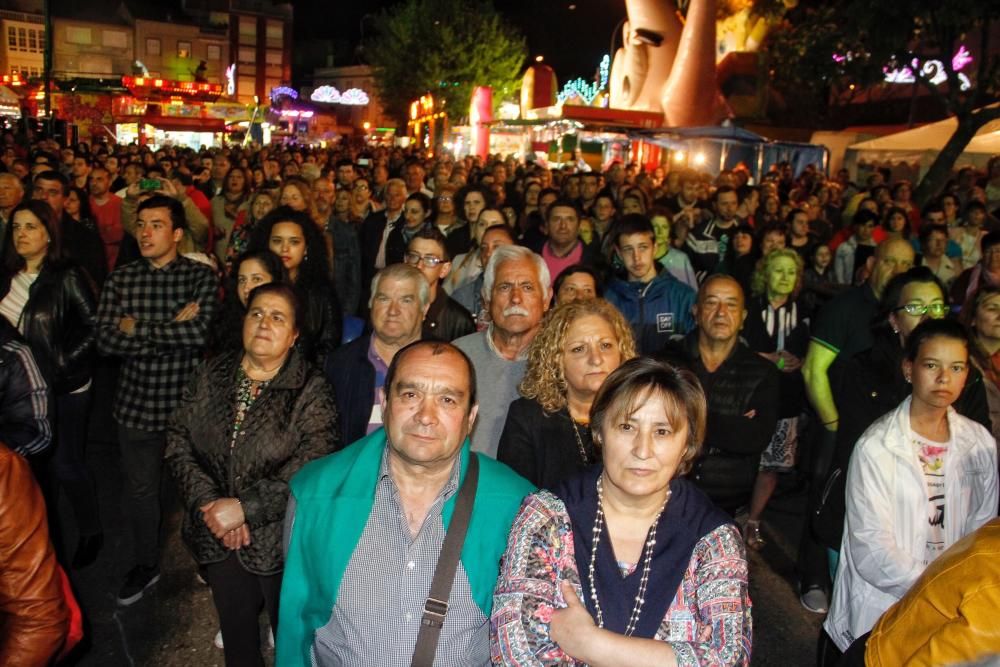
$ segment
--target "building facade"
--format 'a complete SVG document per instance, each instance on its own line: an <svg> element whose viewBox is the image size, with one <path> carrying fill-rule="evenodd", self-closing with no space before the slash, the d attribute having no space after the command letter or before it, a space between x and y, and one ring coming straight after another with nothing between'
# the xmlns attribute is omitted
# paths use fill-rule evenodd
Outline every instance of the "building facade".
<svg viewBox="0 0 1000 667"><path fill-rule="evenodd" d="M3 47L0 51L0 74L19 74L22 78L37 77L43 75L45 40L44 20L41 14L0 10L0 34L3 40Z"/></svg>

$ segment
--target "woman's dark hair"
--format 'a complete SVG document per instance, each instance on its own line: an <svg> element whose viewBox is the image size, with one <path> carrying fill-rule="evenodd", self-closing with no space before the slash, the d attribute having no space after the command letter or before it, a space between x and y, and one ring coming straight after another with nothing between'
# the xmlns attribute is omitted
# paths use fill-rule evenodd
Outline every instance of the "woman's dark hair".
<svg viewBox="0 0 1000 667"><path fill-rule="evenodd" d="M688 430L686 447L675 476L684 475L690 470L701 449L705 433L707 413L707 401L703 390L695 374L689 370L666 362L648 357L638 357L627 361L609 375L598 391L591 408L590 417L594 443L600 448L603 444L605 432L617 422L636 412L642 403L655 396L660 396L664 400L668 419L675 430L686 423Z"/></svg>
<svg viewBox="0 0 1000 667"><path fill-rule="evenodd" d="M3 268L8 277L12 276L25 268L26 264L24 259L17 254L13 238L14 231L13 226L14 218L18 212L27 211L40 221L47 231L50 239L44 263L48 265L56 265L64 263L68 259L63 246L62 227L53 210L48 203L42 200L27 199L13 209L4 235L2 259Z"/></svg>
<svg viewBox="0 0 1000 667"><path fill-rule="evenodd" d="M880 301L876 317L871 324L873 332L885 334L891 331L891 325L888 320L889 315L899 307L899 302L903 289L908 285L915 283L932 283L938 286L942 294L945 304L948 305L948 291L940 279L926 266L916 266L901 274L894 276L888 283L884 289Z"/></svg>
<svg viewBox="0 0 1000 667"><path fill-rule="evenodd" d="M408 195L405 201L418 201L421 205L425 213L425 215L433 212L433 205L431 200L428 196L421 192L415 192Z"/></svg>
<svg viewBox="0 0 1000 667"><path fill-rule="evenodd" d="M909 216L905 210L896 206L890 206L885 210L880 223L886 231L891 231L890 226L890 219L895 215L902 215L904 219L904 225L901 233L903 238L910 238L911 234Z"/></svg>
<svg viewBox="0 0 1000 667"><path fill-rule="evenodd" d="M70 192L76 194L80 202L80 221L93 221L94 217L91 209L89 193L82 188L74 186L70 186Z"/></svg>
<svg viewBox="0 0 1000 667"><path fill-rule="evenodd" d="M294 319L294 330L301 332L304 320L304 315L302 303L296 292L295 287L289 283L280 281L261 285L255 288L249 293L247 303L247 312L255 299L265 295L275 295L283 298L290 304Z"/></svg>
<svg viewBox="0 0 1000 667"><path fill-rule="evenodd" d="M905 347L905 358L912 362L916 360L921 346L926 342L934 338L946 338L959 341L966 347L967 351L971 350L969 335L965 327L957 321L949 319L927 319L922 322L912 331L907 339Z"/></svg>
<svg viewBox="0 0 1000 667"><path fill-rule="evenodd" d="M555 297L565 280L573 275L583 273L589 275L593 280L595 288L595 295L600 299L603 295L603 286L598 273L595 269L588 265L582 264L574 264L563 270L556 278L553 285L552 294L552 300L554 301Z"/></svg>
<svg viewBox="0 0 1000 667"><path fill-rule="evenodd" d="M295 283L297 287L306 288L316 285L330 285L330 263L328 258L326 245L321 231L306 211L296 211L287 206L281 206L272 211L256 224L251 235L248 252L270 251L270 239L274 226L280 223L294 223L302 229L306 244L306 250Z"/></svg>
<svg viewBox="0 0 1000 667"><path fill-rule="evenodd" d="M238 279L240 266L247 260L254 260L260 262L271 276L273 282L289 282L287 270L278 256L269 250L253 252L245 252L234 261L232 269L226 280L222 304L216 312L209 334L207 349L209 357L231 350L239 349L242 344L241 325L247 309L238 298Z"/></svg>

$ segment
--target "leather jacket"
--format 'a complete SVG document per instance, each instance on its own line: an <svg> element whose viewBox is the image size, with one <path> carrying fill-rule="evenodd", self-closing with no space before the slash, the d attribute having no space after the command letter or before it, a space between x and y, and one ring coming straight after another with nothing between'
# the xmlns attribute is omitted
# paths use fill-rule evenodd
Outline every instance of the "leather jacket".
<svg viewBox="0 0 1000 667"><path fill-rule="evenodd" d="M72 263L54 266L45 263L29 291L29 298L21 314L20 325L24 338L30 347L41 372L55 395L65 394L82 386L91 378L96 339L96 294L91 282L78 265Z"/></svg>
<svg viewBox="0 0 1000 667"><path fill-rule="evenodd" d="M865 664L871 667L886 667L898 665L940 665L972 662L985 655L1000 653L1000 625L996 621L996 612L1000 604L1000 519L994 519L978 530L962 539L932 562L905 596L883 615L872 631L866 646Z"/></svg>
<svg viewBox="0 0 1000 667"><path fill-rule="evenodd" d="M5 446L0 443L0 561L3 565L0 583L0 665L39 666L48 665L51 658L62 645L68 631L69 614L63 597L55 554L49 538L45 505L28 463Z"/></svg>

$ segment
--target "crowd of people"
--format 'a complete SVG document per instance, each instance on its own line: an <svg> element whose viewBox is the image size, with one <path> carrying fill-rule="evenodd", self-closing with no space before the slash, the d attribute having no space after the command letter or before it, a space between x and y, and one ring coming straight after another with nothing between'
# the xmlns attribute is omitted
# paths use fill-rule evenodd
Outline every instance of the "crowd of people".
<svg viewBox="0 0 1000 667"><path fill-rule="evenodd" d="M912 201L912 185L877 169L862 182L778 163L756 183L743 167L712 175L616 162L592 168L576 160L558 169L501 156L456 158L400 148L283 146L194 150L84 143L68 149L47 138L24 146L7 133L0 144L0 472L2 569L21 578L1 592L0 664L43 664L67 645L72 590L63 574L92 566L104 548L104 531L85 448L96 383L111 381L131 568L122 574L117 603L127 608L148 594L160 579L161 477L172 476L182 505L182 537L213 597L226 665L262 665L259 614L266 610L278 665L652 664L749 665L753 642L746 549L760 550L769 539L764 512L784 475L807 491L797 571L801 605L826 617L821 655L850 664L913 653L897 616L931 636L966 627L960 641L942 639L937 659L969 660L1000 649L963 593L935 605L938 623L921 614L921 598L941 589L925 579L940 564L978 556L997 536L1000 379L1000 157L982 173L965 167L935 200L921 208ZM61 493L70 500L72 529L56 510ZM983 580L967 576L949 584L963 592Z"/></svg>

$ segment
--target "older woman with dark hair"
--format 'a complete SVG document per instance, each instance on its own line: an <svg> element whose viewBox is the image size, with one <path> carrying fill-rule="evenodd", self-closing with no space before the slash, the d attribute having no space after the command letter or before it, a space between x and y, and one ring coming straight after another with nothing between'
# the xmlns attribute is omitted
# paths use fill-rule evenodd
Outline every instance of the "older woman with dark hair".
<svg viewBox="0 0 1000 667"><path fill-rule="evenodd" d="M637 355L630 326L613 306L602 299L588 299L563 304L550 311L529 348L527 367L519 388L522 397L511 403L498 447L497 458L537 486L548 488L597 460L593 445L589 420L592 402L606 377L622 363Z"/></svg>
<svg viewBox="0 0 1000 667"><path fill-rule="evenodd" d="M269 250L244 253L235 260L232 273L227 280L224 289L223 300L209 333L210 337L207 350L209 356L241 348L242 344L242 323L245 316L249 293L258 286L274 282L288 282L288 273L280 257Z"/></svg>
<svg viewBox="0 0 1000 667"><path fill-rule="evenodd" d="M262 665L257 618L262 605L267 609L272 629L277 627L278 597L283 566L282 531L291 477L308 461L330 453L341 445L334 397L321 372L311 366L293 345L300 334L301 308L294 288L281 282L259 286L250 293L241 349L222 354L198 369L185 391L168 427L166 460L176 478L185 509L182 536L211 587L222 631L227 666Z"/></svg>
<svg viewBox="0 0 1000 667"><path fill-rule="evenodd" d="M249 252L269 250L279 256L288 273L304 313L300 323L301 339L298 343L308 360L321 366L327 354L340 345L343 316L336 290L330 279L330 265L322 233L305 211L294 210L286 205L274 210L258 223L251 238Z"/></svg>
<svg viewBox="0 0 1000 667"><path fill-rule="evenodd" d="M93 563L104 541L94 483L84 460L96 337L96 290L85 270L68 256L63 242L62 225L49 205L42 200L28 200L14 209L4 238L0 284L0 313L23 335L53 396L54 450L47 464L47 475L67 494L74 512L80 538L72 563L75 568ZM55 488L43 481L53 519L58 498ZM57 548L62 547L57 522L52 528Z"/></svg>
<svg viewBox="0 0 1000 667"><path fill-rule="evenodd" d="M573 264L562 271L555 279L552 290L554 305L560 305L574 301L599 298L603 296L603 286L597 271L593 267L583 264Z"/></svg>
<svg viewBox="0 0 1000 667"><path fill-rule="evenodd" d="M494 664L588 664L613 665L674 664L749 665L751 645L751 621L746 560L738 531L704 494L683 477L699 454L705 431L707 406L704 392L693 373L650 358L637 358L623 364L607 378L593 403L590 417L603 462L548 490L529 495L514 522L495 591L491 627L491 651Z"/></svg>

